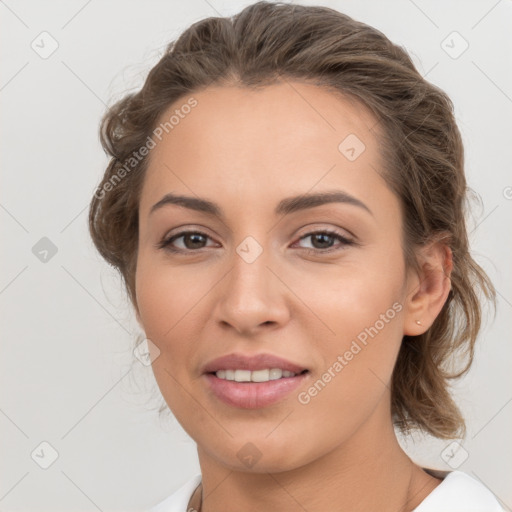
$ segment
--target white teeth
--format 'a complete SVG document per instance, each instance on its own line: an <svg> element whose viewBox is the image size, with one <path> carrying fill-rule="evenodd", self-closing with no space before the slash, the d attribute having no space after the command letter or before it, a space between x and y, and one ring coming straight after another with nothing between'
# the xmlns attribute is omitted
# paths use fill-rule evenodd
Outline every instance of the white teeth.
<svg viewBox="0 0 512 512"><path fill-rule="evenodd" d="M290 371L277 368L272 368L270 369L265 369L253 371L241 369L231 370L233 369L219 370L216 372L216 376L221 379L229 380L239 382L266 382L270 380L276 380L281 378L294 377L296 374Z"/></svg>
<svg viewBox="0 0 512 512"><path fill-rule="evenodd" d="M234 380L238 382L250 382L251 380L251 371L249 370L240 370L236 369L234 373Z"/></svg>
<svg viewBox="0 0 512 512"><path fill-rule="evenodd" d="M264 382L269 380L269 376L270 370L268 369L264 369L262 370L252 371L251 374L251 381L256 382Z"/></svg>
<svg viewBox="0 0 512 512"><path fill-rule="evenodd" d="M270 369L269 375L269 379L271 380L275 380L279 379L283 376L283 372L282 370L278 368L273 368L275 369Z"/></svg>

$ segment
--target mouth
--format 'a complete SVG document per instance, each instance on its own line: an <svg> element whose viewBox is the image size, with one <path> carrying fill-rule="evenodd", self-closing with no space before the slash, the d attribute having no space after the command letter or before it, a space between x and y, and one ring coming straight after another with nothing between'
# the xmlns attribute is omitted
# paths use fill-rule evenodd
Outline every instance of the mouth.
<svg viewBox="0 0 512 512"><path fill-rule="evenodd" d="M240 369L221 369L214 372L207 372L207 375L212 375L222 380L233 381L239 383L259 383L296 377L298 375L302 375L310 371L305 369L298 373L280 368L267 368L265 369L256 370Z"/></svg>
<svg viewBox="0 0 512 512"><path fill-rule="evenodd" d="M310 377L310 370L301 365L271 354L249 354L233 353L212 360L203 367L202 377L208 392L217 400L230 406L242 409L256 409L266 407L284 400L292 391L296 389Z"/></svg>
<svg viewBox="0 0 512 512"><path fill-rule="evenodd" d="M219 371L226 371L231 370L236 371L240 378L245 379L246 374L241 372L245 371L256 372L262 370L280 370L294 374L298 374L307 369L306 367L275 355L266 353L253 354L231 353L211 360L203 366L202 373L215 373ZM232 379L228 377L229 380L234 380Z"/></svg>
<svg viewBox="0 0 512 512"><path fill-rule="evenodd" d="M209 372L203 375L207 389L212 394L214 398L229 406L240 409L258 409L267 407L281 402L309 378L310 372L306 369L299 373L285 376L281 369L266 369L252 372L247 370L220 370L216 372ZM251 380L247 380L250 375ZM266 378L269 373L268 381Z"/></svg>

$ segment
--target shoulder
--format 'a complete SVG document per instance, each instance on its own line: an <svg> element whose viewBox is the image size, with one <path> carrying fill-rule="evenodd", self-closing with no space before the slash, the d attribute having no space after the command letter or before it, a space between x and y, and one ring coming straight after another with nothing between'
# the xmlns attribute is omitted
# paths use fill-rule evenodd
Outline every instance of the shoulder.
<svg viewBox="0 0 512 512"><path fill-rule="evenodd" d="M148 510L148 512L188 512L187 507L190 499L195 489L201 481L201 474L197 474L187 481L172 494Z"/></svg>
<svg viewBox="0 0 512 512"><path fill-rule="evenodd" d="M442 472L444 471L427 470L433 475L443 479L443 480L423 501L413 512L504 512L496 497L487 487L476 479L461 471Z"/></svg>
<svg viewBox="0 0 512 512"><path fill-rule="evenodd" d="M460 471L445 472L433 470L428 470L428 472L444 480L433 490L413 512L505 512L493 493L477 480L465 473ZM197 474L186 482L168 497L151 508L147 512L187 512L188 503L195 489L201 481L201 474Z"/></svg>

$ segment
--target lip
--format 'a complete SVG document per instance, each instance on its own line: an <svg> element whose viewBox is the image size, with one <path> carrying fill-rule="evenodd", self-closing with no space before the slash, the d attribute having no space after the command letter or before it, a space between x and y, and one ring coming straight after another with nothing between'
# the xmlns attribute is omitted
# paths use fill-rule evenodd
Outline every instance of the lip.
<svg viewBox="0 0 512 512"><path fill-rule="evenodd" d="M244 409L255 409L265 407L276 403L283 399L300 385L308 378L310 373L306 367L274 355L266 353L247 355L239 353L233 353L212 360L203 367L203 377L208 388L220 401L231 406ZM285 377L265 382L236 382L216 377L215 371L229 369L259 370L268 368L278 368L295 373L295 377Z"/></svg>
<svg viewBox="0 0 512 512"><path fill-rule="evenodd" d="M309 372L305 372L292 377L283 378L264 382L238 382L218 378L214 373L207 373L202 375L202 378L206 380L206 384L210 391L220 400L224 403L234 407L245 409L256 409L265 407L276 403L283 399L304 382L305 379L309 378Z"/></svg>
<svg viewBox="0 0 512 512"><path fill-rule="evenodd" d="M227 355L217 358L206 363L202 369L202 373L213 373L219 370L226 369L232 369L259 370L269 368L279 368L299 374L308 368L271 354L265 353L250 355L246 355L239 353L232 353Z"/></svg>

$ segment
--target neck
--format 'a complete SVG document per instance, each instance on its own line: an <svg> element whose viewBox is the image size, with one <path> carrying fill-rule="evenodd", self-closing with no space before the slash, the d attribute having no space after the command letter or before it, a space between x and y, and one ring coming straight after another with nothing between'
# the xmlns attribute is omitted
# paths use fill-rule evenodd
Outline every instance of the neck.
<svg viewBox="0 0 512 512"><path fill-rule="evenodd" d="M198 453L202 476L202 492L203 500L201 512L233 512L241 510L276 510L290 512L302 509L312 512L318 512L327 510L359 512L376 509L382 512L408 512L417 507L423 500L441 481L426 473L413 463L399 445L389 417L384 422L377 409L370 419L352 436L329 452L300 467L280 472L268 472L261 468L253 471L241 471L221 464L198 445Z"/></svg>

